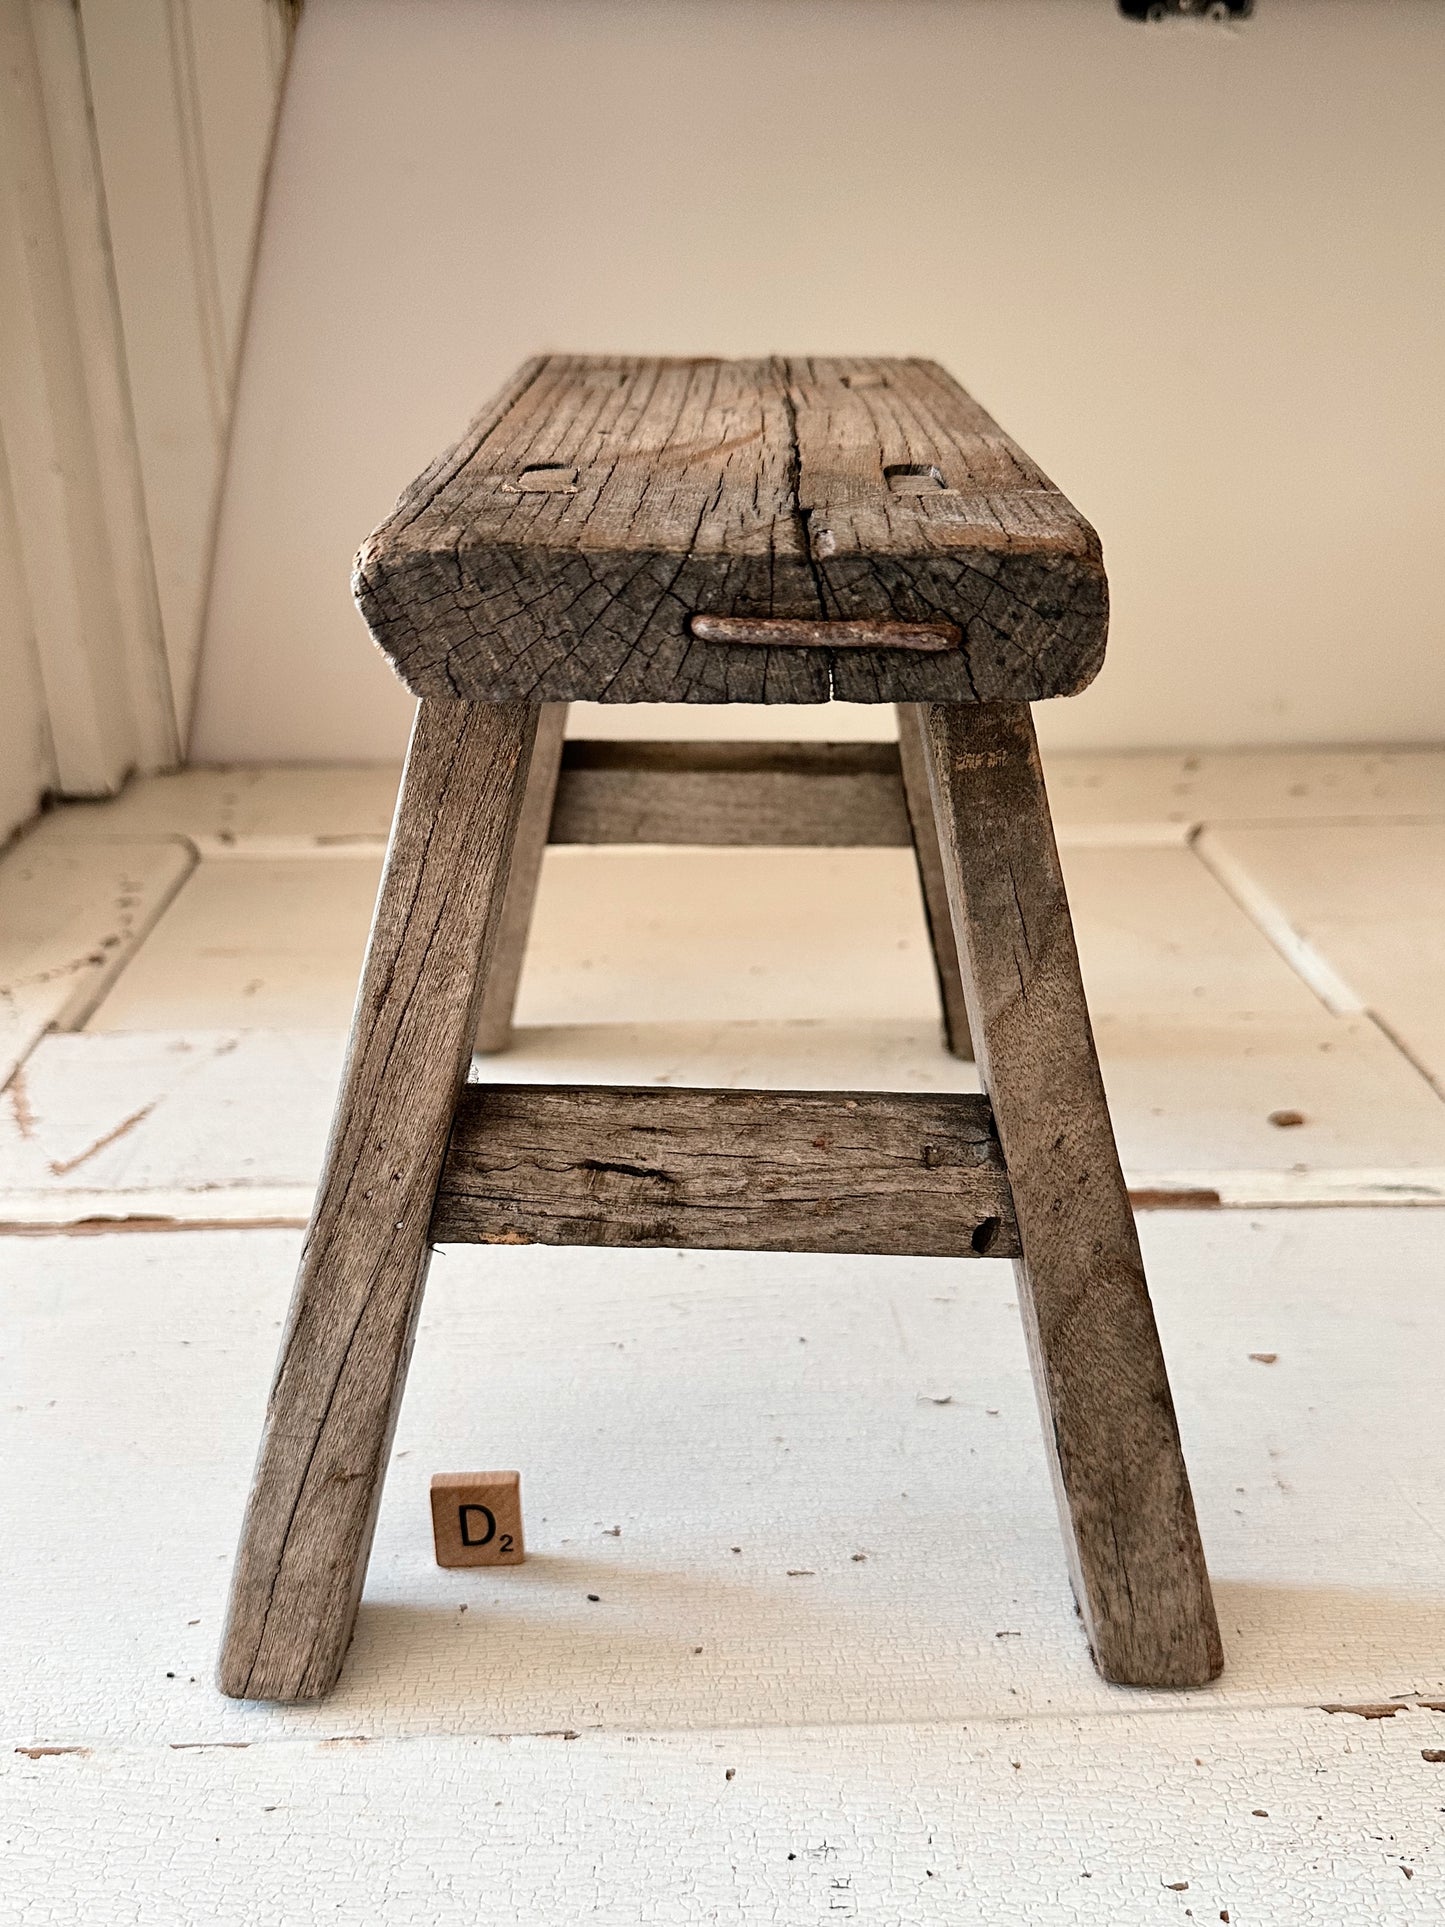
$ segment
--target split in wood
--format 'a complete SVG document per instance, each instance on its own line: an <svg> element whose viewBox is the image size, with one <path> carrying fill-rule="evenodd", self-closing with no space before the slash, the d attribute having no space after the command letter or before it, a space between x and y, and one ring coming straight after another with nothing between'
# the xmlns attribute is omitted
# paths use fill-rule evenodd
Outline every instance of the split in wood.
<svg viewBox="0 0 1445 1927"><path fill-rule="evenodd" d="M1016 1257L1020 1252L1012 1198L986 1098L973 1096L504 1085L468 1085L458 1109L431 1223L431 1241L966 1257Z"/></svg>
<svg viewBox="0 0 1445 1927"><path fill-rule="evenodd" d="M1102 664L1107 622L1106 580L1096 534L1027 456L940 367L916 359L787 357L731 360L549 355L525 365L452 449L420 476L359 554L353 587L373 634L413 694L442 700L773 703L1034 700L1081 690ZM694 611L741 626L708 634L685 620ZM768 633L759 618L789 625Z"/></svg>

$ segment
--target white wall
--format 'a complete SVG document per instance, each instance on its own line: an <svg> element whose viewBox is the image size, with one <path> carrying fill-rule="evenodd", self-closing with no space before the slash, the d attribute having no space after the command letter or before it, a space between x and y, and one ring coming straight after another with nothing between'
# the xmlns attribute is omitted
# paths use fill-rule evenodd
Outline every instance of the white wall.
<svg viewBox="0 0 1445 1927"><path fill-rule="evenodd" d="M1241 29L1132 26L1105 0L416 0L307 0L282 124L244 365L192 750L201 759L385 757L399 749L410 710L348 602L350 554L400 490L522 356L540 346L673 352L874 351L935 355L975 391L1101 528L1116 598L1110 662L1089 694L1041 713L1047 742L1095 746L1445 738L1441 509L1445 486L1445 9L1434 0L1265 0Z"/></svg>

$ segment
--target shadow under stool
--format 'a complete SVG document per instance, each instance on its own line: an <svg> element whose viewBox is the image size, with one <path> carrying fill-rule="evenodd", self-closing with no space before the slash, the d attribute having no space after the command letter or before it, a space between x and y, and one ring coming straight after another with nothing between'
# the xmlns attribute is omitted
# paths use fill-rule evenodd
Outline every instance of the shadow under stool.
<svg viewBox="0 0 1445 1927"><path fill-rule="evenodd" d="M1108 597L1098 540L1084 519L950 377L930 362L870 358L735 361L549 356L527 364L456 445L418 479L358 557L355 592L378 644L420 698L320 1184L295 1288L235 1568L219 1678L233 1697L296 1701L330 1691L351 1638L432 1244L457 1241L1012 1258L1076 1598L1098 1671L1115 1683L1183 1688L1218 1675L1221 1647L1170 1392L1095 1051L1028 704L1082 689L1103 661ZM549 838L570 841L915 843L951 1048L977 1057L983 1096L467 1084L472 1051L504 1048L542 853ZM568 702L821 703L830 699L898 705L899 745L563 744Z"/></svg>

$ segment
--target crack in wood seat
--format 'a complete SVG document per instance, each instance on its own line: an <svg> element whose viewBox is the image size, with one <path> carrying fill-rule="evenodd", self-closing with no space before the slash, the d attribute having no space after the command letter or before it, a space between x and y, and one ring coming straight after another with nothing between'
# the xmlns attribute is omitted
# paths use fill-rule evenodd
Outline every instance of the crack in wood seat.
<svg viewBox="0 0 1445 1927"><path fill-rule="evenodd" d="M335 1683L350 1640L433 1241L1012 1258L1076 1600L1096 1663L1107 1680L1160 1687L1203 1684L1221 1668L1219 1635L1165 1368L1098 1066L1028 701L1083 686L1103 652L1105 595L1097 542L1085 523L947 376L928 363L889 361L674 362L553 357L531 363L463 442L423 477L361 556L357 591L378 639L421 696L321 1180L299 1270L232 1585L220 1684L239 1698L317 1698ZM534 893L547 840L914 844L950 1047L977 1056L981 1096L467 1084L474 1051L505 1049ZM831 694L897 703L898 745L564 744L567 699L821 701Z"/></svg>
<svg viewBox="0 0 1445 1927"><path fill-rule="evenodd" d="M1086 521L953 379L930 361L885 359L676 360L550 355L527 364L456 445L421 476L358 555L354 590L374 636L414 694L475 700L747 703L1029 701L1080 691L1101 666L1108 617L1099 541ZM690 630L695 617L956 626L958 643L922 653L903 646L783 646L702 640Z"/></svg>

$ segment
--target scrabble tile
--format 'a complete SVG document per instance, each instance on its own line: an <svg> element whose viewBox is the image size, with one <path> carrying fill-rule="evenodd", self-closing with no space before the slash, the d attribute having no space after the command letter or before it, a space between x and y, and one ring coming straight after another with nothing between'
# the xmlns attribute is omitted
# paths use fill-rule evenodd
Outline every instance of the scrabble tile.
<svg viewBox="0 0 1445 1927"><path fill-rule="evenodd" d="M513 1471L470 1474L437 1474L431 1480L430 1493L437 1565L451 1568L521 1564L525 1558L518 1472Z"/></svg>

